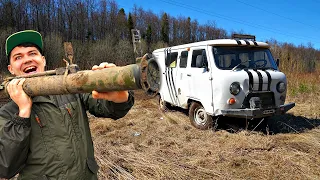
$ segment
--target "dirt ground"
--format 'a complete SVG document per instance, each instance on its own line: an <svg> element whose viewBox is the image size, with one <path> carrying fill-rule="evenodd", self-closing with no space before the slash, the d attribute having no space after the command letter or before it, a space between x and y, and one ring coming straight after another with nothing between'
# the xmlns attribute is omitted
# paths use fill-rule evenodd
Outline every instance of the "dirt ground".
<svg viewBox="0 0 320 180"><path fill-rule="evenodd" d="M96 158L100 166L99 179L311 179L320 179L320 126L319 96L308 96L288 98L288 101L296 102L296 106L288 114L270 119L266 128L244 129L242 120L222 118L218 120L218 127L214 130L198 130L191 125L185 112L174 109L165 112L159 111L157 99L146 96L142 91L135 91L135 105L125 117L116 121L106 118L96 118L90 114L90 124L92 131L96 153Z"/></svg>

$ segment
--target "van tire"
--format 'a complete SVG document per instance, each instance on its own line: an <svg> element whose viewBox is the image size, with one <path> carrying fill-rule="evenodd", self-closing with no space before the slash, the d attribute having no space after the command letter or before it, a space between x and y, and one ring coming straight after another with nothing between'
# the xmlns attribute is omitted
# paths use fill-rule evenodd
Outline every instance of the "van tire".
<svg viewBox="0 0 320 180"><path fill-rule="evenodd" d="M205 110L203 106L197 102L192 102L189 109L189 118L192 125L197 128L202 130L206 130L212 128L213 124L213 120L212 116L208 115Z"/></svg>

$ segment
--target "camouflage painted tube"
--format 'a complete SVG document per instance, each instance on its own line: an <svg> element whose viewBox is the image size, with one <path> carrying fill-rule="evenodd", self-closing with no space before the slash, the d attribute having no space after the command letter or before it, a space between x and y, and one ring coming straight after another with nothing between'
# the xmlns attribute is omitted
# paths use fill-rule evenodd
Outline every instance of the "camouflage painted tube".
<svg viewBox="0 0 320 180"><path fill-rule="evenodd" d="M23 86L24 91L31 97L35 96L48 95L66 94L87 93L95 90L100 92L143 89L149 95L155 95L158 93L160 86L160 77L158 64L152 59L147 60L143 57L140 63L119 67L107 68L99 70L86 70L64 75L60 75L42 76L26 78L26 80ZM0 90L0 98L9 97L6 88L8 81L2 84L2 90Z"/></svg>

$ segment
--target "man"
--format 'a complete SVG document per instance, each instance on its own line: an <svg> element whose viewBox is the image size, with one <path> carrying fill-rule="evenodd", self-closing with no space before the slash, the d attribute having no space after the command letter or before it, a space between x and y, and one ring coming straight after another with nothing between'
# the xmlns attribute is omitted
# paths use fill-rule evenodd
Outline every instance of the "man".
<svg viewBox="0 0 320 180"><path fill-rule="evenodd" d="M98 117L109 117L115 119L124 117L133 105L134 101L132 93L127 91L111 92L96 92L72 95L73 94L30 97L24 92L22 86L26 79L13 79L8 85L7 90L12 101L0 108L0 177L10 178L19 173L18 179L58 179L77 180L81 179L86 180L97 179L98 166L94 158L94 150L86 110ZM25 30L14 34L8 37L6 41L6 54L8 58L8 69L12 74L17 76L44 71L46 62L45 58L42 54L43 45L40 33L30 30ZM104 68L110 68L115 66L114 64L102 63L98 66L93 66L92 70L98 70Z"/></svg>

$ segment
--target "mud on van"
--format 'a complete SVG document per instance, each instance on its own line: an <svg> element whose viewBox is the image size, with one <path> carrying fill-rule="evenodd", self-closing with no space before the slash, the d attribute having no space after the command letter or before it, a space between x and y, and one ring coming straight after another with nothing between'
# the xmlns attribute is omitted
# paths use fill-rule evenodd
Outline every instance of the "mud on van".
<svg viewBox="0 0 320 180"><path fill-rule="evenodd" d="M274 60L270 51L267 43L252 40L234 39L217 39L187 44L154 50L152 54L159 66L161 75L161 85L159 95L160 108L165 110L168 105L176 106L189 110L189 117L193 126L200 129L207 129L211 127L218 116L225 116L250 119L262 118L284 113L295 106L295 103L284 104L286 99L287 81L285 74L280 71L277 65L279 62Z"/></svg>

